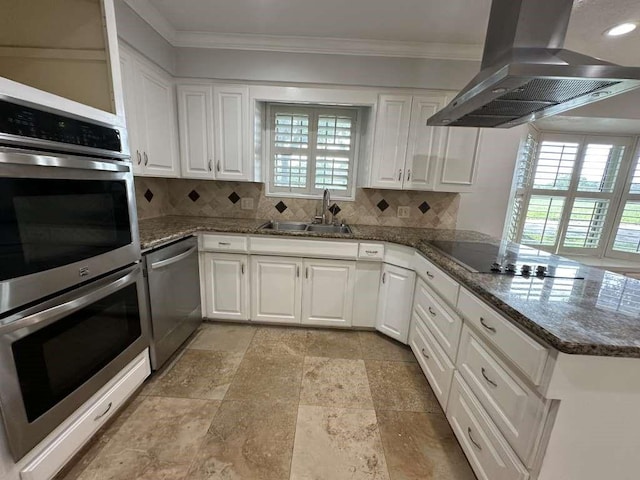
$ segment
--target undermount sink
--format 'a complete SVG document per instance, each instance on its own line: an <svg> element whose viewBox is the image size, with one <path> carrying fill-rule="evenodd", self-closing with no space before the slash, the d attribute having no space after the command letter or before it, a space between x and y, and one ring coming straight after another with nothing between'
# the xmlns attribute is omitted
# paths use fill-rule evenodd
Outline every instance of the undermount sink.
<svg viewBox="0 0 640 480"><path fill-rule="evenodd" d="M260 229L280 231L303 232L329 233L346 234L351 234L352 232L349 226L345 225L319 224L300 222L267 222L259 227Z"/></svg>

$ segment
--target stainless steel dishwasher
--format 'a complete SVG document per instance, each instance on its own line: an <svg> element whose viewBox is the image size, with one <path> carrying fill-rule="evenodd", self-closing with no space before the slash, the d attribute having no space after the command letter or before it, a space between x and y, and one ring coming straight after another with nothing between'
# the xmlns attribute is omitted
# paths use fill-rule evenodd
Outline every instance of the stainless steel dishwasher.
<svg viewBox="0 0 640 480"><path fill-rule="evenodd" d="M202 321L197 238L191 237L150 252L144 255L145 274L147 278L149 307L151 323L151 363L154 370L158 370L179 347L198 327Z"/></svg>

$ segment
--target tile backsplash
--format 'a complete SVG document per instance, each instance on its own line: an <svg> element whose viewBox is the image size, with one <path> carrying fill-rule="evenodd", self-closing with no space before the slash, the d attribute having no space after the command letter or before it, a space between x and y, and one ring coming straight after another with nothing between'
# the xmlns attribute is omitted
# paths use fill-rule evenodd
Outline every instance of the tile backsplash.
<svg viewBox="0 0 640 480"><path fill-rule="evenodd" d="M264 196L264 184L256 183L135 177L135 184L139 218L143 219L166 215L184 215L214 217L248 218L307 221L312 219L321 204L320 200L313 200ZM459 194L451 193L384 190L374 189L356 189L356 201L331 201L331 210L337 219L346 223L374 225L440 228L455 228L459 202ZM409 207L409 218L397 218L397 210L399 206ZM253 199L253 209L242 209L242 199Z"/></svg>

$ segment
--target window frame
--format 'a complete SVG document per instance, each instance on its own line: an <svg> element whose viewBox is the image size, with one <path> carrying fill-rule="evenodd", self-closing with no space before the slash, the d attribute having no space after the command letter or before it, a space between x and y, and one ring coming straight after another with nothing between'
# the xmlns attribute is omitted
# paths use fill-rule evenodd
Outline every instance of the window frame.
<svg viewBox="0 0 640 480"><path fill-rule="evenodd" d="M350 152L347 191L329 189L332 200L349 201L355 201L357 173L361 135L360 128L361 108L347 105L317 104L305 104L282 102L266 102L266 120L265 131L268 136L268 140L265 144L266 148L267 168L265 196L270 197L296 198L303 199L322 199L324 189L315 189L315 173L317 152L322 151L317 149L316 143L317 139L317 117L323 110L328 113L350 116L352 120L353 143ZM308 114L310 119L308 144L309 148L305 150L301 149L300 153L307 152L309 157L307 168L307 189L292 192L290 188L275 186L274 175L274 157L276 149L274 145L275 114L279 111L286 111L294 113Z"/></svg>
<svg viewBox="0 0 640 480"><path fill-rule="evenodd" d="M512 225L516 221L516 228L509 228L516 233L510 240L545 251L562 255L587 255L597 257L621 258L620 254L629 259L639 259L638 254L614 251L611 255L614 238L618 228L625 202L621 199L626 195L640 198L640 194L630 194L632 167L638 159L638 143L634 137L621 135L543 132L536 135L532 132L534 148L532 156L527 159L520 158L514 174L515 189L511 199L512 205L507 222ZM578 188L587 146L594 143L610 143L625 146L612 192L579 191ZM572 170L570 184L566 190L534 188L535 173L538 166L540 148L545 141L569 143L577 143L576 159ZM600 199L607 199L609 203L598 248L564 246L572 210L577 199ZM564 197L563 209L558 224L558 232L553 245L541 245L523 242L522 237L531 198L537 196ZM517 180L523 166L528 170L524 172L524 185L519 186Z"/></svg>

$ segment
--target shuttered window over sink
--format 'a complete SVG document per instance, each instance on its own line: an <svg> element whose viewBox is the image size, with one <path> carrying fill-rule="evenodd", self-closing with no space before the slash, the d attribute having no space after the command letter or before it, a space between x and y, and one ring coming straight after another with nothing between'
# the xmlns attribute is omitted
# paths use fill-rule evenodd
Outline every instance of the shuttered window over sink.
<svg viewBox="0 0 640 480"><path fill-rule="evenodd" d="M270 104L270 178L267 194L319 198L325 189L329 189L334 199L352 199L354 194L354 163L357 140L357 109L320 106L307 106Z"/></svg>

